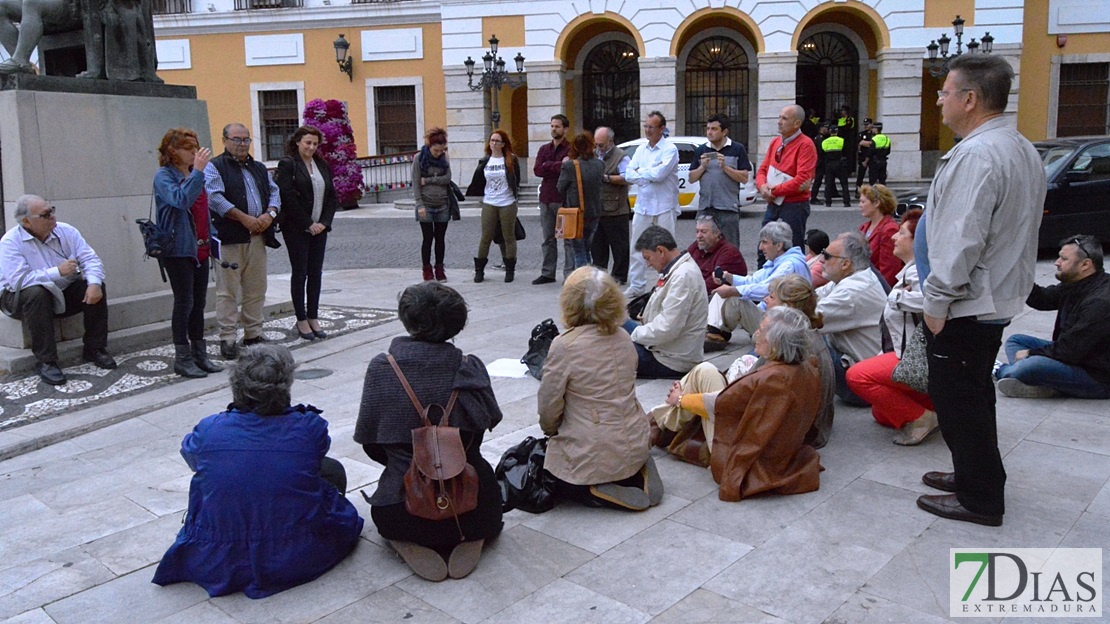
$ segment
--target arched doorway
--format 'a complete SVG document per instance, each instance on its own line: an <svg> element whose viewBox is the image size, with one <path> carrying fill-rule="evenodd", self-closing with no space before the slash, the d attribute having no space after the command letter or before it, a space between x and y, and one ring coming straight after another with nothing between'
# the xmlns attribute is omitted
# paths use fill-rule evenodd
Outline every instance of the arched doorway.
<svg viewBox="0 0 1110 624"><path fill-rule="evenodd" d="M835 119L839 108L844 105L850 106L853 115L857 115L859 110L860 70L860 58L856 45L842 34L826 31L813 34L802 41L798 49L799 53L796 74L796 102L808 111L812 107L822 119Z"/></svg>
<svg viewBox="0 0 1110 624"><path fill-rule="evenodd" d="M582 71L582 108L583 128L589 130L604 125L612 128L621 140L639 136L640 81L639 77L638 52L630 43L610 39L599 44L589 51L584 61Z"/></svg>
<svg viewBox="0 0 1110 624"><path fill-rule="evenodd" d="M730 136L746 142L749 129L749 58L744 49L733 39L723 36L711 36L698 43L692 48L686 61L685 70L684 135L699 136L703 134L706 117L713 114L726 114L731 122Z"/></svg>

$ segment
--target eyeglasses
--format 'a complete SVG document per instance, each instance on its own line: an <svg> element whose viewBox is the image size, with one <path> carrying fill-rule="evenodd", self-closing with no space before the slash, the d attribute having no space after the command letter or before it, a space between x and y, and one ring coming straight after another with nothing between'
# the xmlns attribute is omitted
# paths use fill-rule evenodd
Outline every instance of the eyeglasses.
<svg viewBox="0 0 1110 624"><path fill-rule="evenodd" d="M225 140L233 144L238 145L247 145L251 144L252 140L250 137L243 138L235 137L229 137L225 139Z"/></svg>
<svg viewBox="0 0 1110 624"><path fill-rule="evenodd" d="M938 90L937 93L938 99L942 99L946 98L950 95L955 93L968 92L975 91L972 89L957 89L959 90L952 91Z"/></svg>
<svg viewBox="0 0 1110 624"><path fill-rule="evenodd" d="M832 258L835 258L847 260L849 259L846 257L831 254L824 250L821 253L822 257L827 261Z"/></svg>
<svg viewBox="0 0 1110 624"><path fill-rule="evenodd" d="M1091 237L1075 237L1069 240L1064 244L1072 244L1076 246L1079 252L1083 254L1084 258L1090 258L1090 252L1086 246L1089 244L1093 245L1096 241Z"/></svg>
<svg viewBox="0 0 1110 624"><path fill-rule="evenodd" d="M495 139L491 138L489 142L492 143L503 144L504 142L503 140L499 139Z"/></svg>
<svg viewBox="0 0 1110 624"><path fill-rule="evenodd" d="M39 219L46 220L54 219L56 214L56 207L50 206L45 210L41 213L36 215L30 215L30 217Z"/></svg>

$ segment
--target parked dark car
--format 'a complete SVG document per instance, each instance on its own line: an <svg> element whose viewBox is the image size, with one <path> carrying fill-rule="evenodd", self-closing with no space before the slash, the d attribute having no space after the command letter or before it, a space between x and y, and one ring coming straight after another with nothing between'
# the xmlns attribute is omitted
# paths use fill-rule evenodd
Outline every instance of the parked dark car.
<svg viewBox="0 0 1110 624"><path fill-rule="evenodd" d="M1047 192L1038 243L1040 248L1056 248L1063 238L1077 234L1095 235L1104 243L1110 243L1110 136L1093 137L1072 137L1052 139L1033 143L1045 163L1047 182ZM928 187L899 194L896 214L900 215L912 207L925 207L928 196Z"/></svg>

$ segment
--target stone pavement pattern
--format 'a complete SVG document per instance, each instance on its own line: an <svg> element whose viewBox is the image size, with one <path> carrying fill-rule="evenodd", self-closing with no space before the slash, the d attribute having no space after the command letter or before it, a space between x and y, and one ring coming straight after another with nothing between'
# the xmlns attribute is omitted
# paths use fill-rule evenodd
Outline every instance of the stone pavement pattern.
<svg viewBox="0 0 1110 624"><path fill-rule="evenodd" d="M415 577L376 533L359 490L371 491L381 471L351 439L366 363L404 329L395 321L295 350L302 367L333 370L330 376L294 383L294 401L322 406L331 425L331 452L347 467L350 499L367 520L362 542L351 556L318 580L260 601L239 594L213 599L193 584L158 587L150 583L154 567L180 527L191 474L178 453L180 441L199 419L222 409L230 400L225 374L184 382L0 434L0 448L40 436L61 441L0 463L0 618L22 623L121 622L393 622L663 622L934 622L947 620L949 547L1110 547L1110 418L1105 401L999 399L999 439L1009 477L1006 523L998 529L943 520L915 508L915 497L932 491L919 481L924 471L951 468L949 453L938 435L915 449L891 445L892 431L876 425L867 410L839 405L831 443L820 451L824 470L818 492L721 503L709 472L654 452L667 491L661 505L640 514L562 505L545 514L506 513L504 534L489 545L476 571L468 579L432 584ZM450 283L466 296L472 315L456 344L486 361L523 355L531 327L547 316L557 317L557 286L463 282L461 274ZM325 274L325 304L395 309L397 293L418 276L413 270L341 270ZM538 435L535 379L499 379L493 384L505 417L482 449L491 462L525 435ZM1007 331L1048 336L1052 315L1027 311ZM663 399L670 381L644 381L637 388L646 409ZM288 280L271 276L269 299L283 299ZM721 368L747 348L746 343L716 357ZM1037 281L1052 283L1052 265L1040 262ZM114 424L72 437L108 421Z"/></svg>

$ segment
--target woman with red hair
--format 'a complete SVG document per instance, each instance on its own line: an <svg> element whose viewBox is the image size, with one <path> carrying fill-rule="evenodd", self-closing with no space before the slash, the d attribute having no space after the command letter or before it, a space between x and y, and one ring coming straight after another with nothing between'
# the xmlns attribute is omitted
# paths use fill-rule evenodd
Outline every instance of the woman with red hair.
<svg viewBox="0 0 1110 624"><path fill-rule="evenodd" d="M920 209L911 209L902 217L901 226L893 237L893 252L906 265L897 275L895 283L889 295L883 318L891 336L894 350L859 362L848 369L846 377L849 388L860 397L871 404L873 417L882 425L899 429L892 442L899 445L910 446L919 444L938 427L936 413L928 396L892 379L892 373L899 362L904 349L923 313L923 298L913 253L913 240L917 224L924 212Z"/></svg>
<svg viewBox="0 0 1110 624"><path fill-rule="evenodd" d="M474 282L483 282L484 270L488 262L488 253L496 228L500 227L504 240L505 282L512 282L515 276L516 258L515 226L517 214L517 197L520 181L520 168L518 160L513 151L510 137L504 130L496 129L491 134L485 148L485 155L479 162L465 195L481 197L482 211L481 218L482 232L477 256L474 260L475 268Z"/></svg>

